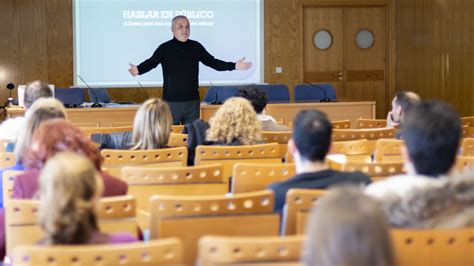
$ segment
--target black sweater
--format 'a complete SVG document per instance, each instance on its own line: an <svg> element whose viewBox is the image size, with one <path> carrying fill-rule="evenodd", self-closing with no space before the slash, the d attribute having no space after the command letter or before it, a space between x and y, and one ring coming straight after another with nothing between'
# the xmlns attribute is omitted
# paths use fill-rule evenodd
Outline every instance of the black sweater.
<svg viewBox="0 0 474 266"><path fill-rule="evenodd" d="M206 50L199 42L191 40L185 42L181 42L175 38L173 39L162 44L157 48L152 56L137 66L140 75L146 73L161 63L162 65L164 81L163 82L163 98L165 101L176 102L199 100L198 84L199 66L199 61L208 66L218 71L235 70L235 63L222 61L215 58L210 54Z"/></svg>

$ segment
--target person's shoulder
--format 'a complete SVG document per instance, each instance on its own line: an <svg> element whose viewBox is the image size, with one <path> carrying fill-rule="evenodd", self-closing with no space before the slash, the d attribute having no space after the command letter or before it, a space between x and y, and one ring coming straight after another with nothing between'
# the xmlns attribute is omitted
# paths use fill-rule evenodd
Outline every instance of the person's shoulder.
<svg viewBox="0 0 474 266"><path fill-rule="evenodd" d="M429 182L429 178L420 176L402 175L396 175L398 176L393 176L373 183L368 186L365 190L366 194L376 197L383 197L388 194L397 194L404 195L408 190L412 189L417 186L422 186Z"/></svg>

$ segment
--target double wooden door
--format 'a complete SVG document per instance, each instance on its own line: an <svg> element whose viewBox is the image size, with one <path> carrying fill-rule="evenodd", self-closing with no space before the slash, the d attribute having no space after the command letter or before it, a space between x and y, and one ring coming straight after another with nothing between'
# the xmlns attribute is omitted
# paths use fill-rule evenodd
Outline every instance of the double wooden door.
<svg viewBox="0 0 474 266"><path fill-rule="evenodd" d="M320 83L332 83L336 91L338 100L361 100L376 101L376 114L378 118L384 118L388 109L387 70L388 45L387 38L387 24L386 7L320 7L304 6L303 14L303 82Z"/></svg>

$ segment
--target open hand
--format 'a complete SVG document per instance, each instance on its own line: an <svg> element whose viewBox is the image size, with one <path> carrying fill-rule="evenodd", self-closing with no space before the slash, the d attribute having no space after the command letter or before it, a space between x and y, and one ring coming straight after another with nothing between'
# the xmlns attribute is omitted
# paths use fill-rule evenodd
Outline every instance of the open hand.
<svg viewBox="0 0 474 266"><path fill-rule="evenodd" d="M133 65L135 64L129 63L130 67L128 70L133 77L137 76L139 73L137 66Z"/></svg>
<svg viewBox="0 0 474 266"><path fill-rule="evenodd" d="M245 58L245 57L241 59L236 62L235 66L236 70L247 70L251 68L252 67L252 63L250 62L244 62Z"/></svg>

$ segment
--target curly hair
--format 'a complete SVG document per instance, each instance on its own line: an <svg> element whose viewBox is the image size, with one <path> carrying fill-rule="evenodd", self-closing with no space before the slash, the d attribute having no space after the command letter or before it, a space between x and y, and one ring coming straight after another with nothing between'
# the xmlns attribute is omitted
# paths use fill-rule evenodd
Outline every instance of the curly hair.
<svg viewBox="0 0 474 266"><path fill-rule="evenodd" d="M29 148L26 152L24 159L25 166L29 169L35 169L39 170L43 168L47 160L59 152L64 151L70 151L84 156L90 159L95 166L97 170L100 170L102 159L98 151L93 143L80 129L64 119L55 119L44 122L35 132Z"/></svg>
<svg viewBox="0 0 474 266"><path fill-rule="evenodd" d="M206 140L224 144L230 144L236 141L240 142L243 145L251 145L259 143L262 139L261 134L261 124L257 119L256 113L248 100L240 97L232 97L225 101L225 102L217 111L209 121L210 127L207 132Z"/></svg>
<svg viewBox="0 0 474 266"><path fill-rule="evenodd" d="M168 143L171 131L172 117L168 104L160 99L153 98L146 101L142 104L135 115L132 140L133 144L132 150L137 150L158 149L166 147Z"/></svg>
<svg viewBox="0 0 474 266"><path fill-rule="evenodd" d="M235 95L235 97L242 97L250 101L257 114L258 114L262 113L268 102L268 97L266 92L258 87L257 85L251 84L253 85L249 85L241 87Z"/></svg>
<svg viewBox="0 0 474 266"><path fill-rule="evenodd" d="M45 239L41 242L48 245L65 244L84 244L88 242L94 232L99 231L97 219L95 212L95 205L102 192L103 186L102 181L95 167L89 159L83 156L70 152L59 152L50 159L46 164L40 175L40 189L39 194L40 198L39 217L39 222L45 233Z"/></svg>

